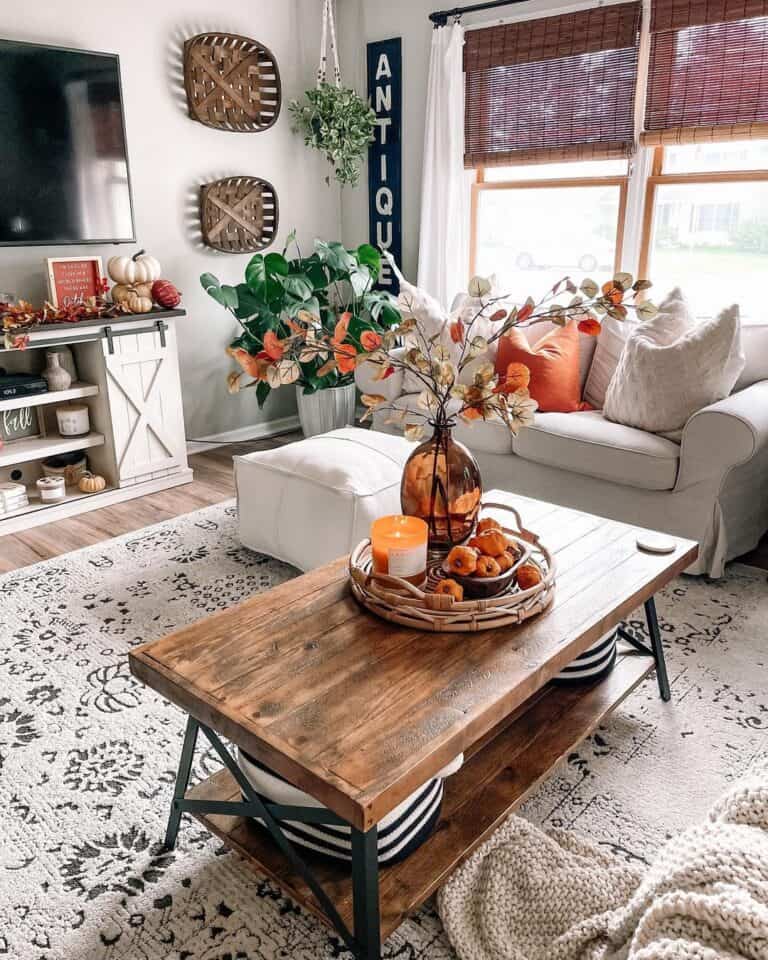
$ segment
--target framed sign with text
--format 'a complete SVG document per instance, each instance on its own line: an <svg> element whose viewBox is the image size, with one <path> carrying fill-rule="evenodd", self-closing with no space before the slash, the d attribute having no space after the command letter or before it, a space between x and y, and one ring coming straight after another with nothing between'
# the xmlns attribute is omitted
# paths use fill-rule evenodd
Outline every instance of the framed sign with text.
<svg viewBox="0 0 768 960"><path fill-rule="evenodd" d="M73 258L50 258L46 259L48 280L49 300L56 307L64 307L77 304L101 293L103 273L102 261L100 257L77 257Z"/></svg>
<svg viewBox="0 0 768 960"><path fill-rule="evenodd" d="M22 407L3 411L0 417L0 440L4 443L10 443L17 440L40 436L41 434L38 417L38 409L31 407Z"/></svg>
<svg viewBox="0 0 768 960"><path fill-rule="evenodd" d="M367 88L369 100L378 118L374 139L369 149L369 241L373 246L388 251L399 266L402 258L402 60L401 37L367 44ZM396 295L399 285L388 263L384 260L378 285Z"/></svg>

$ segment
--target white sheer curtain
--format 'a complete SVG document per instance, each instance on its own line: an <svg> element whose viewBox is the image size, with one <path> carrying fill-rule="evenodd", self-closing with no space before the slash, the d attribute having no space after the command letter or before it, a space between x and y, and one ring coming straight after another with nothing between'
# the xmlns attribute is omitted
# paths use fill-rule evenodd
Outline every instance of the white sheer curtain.
<svg viewBox="0 0 768 960"><path fill-rule="evenodd" d="M418 275L418 286L425 289L448 308L456 293L466 288L468 276L468 199L467 180L464 168L464 95L463 58L464 28L458 23L433 29L429 70L424 145Z"/></svg>

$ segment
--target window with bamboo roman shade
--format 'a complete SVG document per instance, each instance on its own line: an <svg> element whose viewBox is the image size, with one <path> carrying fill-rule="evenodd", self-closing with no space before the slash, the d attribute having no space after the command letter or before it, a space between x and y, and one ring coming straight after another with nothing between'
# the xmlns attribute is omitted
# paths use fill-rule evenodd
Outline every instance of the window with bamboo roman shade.
<svg viewBox="0 0 768 960"><path fill-rule="evenodd" d="M768 0L652 0L651 45L643 143L653 145L768 136Z"/></svg>
<svg viewBox="0 0 768 960"><path fill-rule="evenodd" d="M578 159L602 159L630 155L634 142L634 109L641 3L632 1L560 15L467 31L464 50L465 88L465 166L472 167Z"/></svg>

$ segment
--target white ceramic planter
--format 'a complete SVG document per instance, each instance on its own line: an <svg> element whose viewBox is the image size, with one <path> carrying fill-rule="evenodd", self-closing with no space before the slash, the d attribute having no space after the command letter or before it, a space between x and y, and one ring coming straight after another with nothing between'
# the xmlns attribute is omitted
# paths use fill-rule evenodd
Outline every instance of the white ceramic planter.
<svg viewBox="0 0 768 960"><path fill-rule="evenodd" d="M296 387L298 414L305 438L310 437L354 424L356 392L354 383L345 386L320 390L305 396L302 387Z"/></svg>

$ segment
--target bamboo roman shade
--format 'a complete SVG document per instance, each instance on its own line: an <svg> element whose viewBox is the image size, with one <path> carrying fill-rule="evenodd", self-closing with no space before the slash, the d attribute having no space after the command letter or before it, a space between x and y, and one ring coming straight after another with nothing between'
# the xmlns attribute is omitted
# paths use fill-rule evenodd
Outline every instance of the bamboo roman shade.
<svg viewBox="0 0 768 960"><path fill-rule="evenodd" d="M643 143L651 145L768 136L768 0L652 0L651 43Z"/></svg>
<svg viewBox="0 0 768 960"><path fill-rule="evenodd" d="M467 31L464 52L465 86L465 165L469 167L578 159L598 159L630 155L634 142L634 110L641 4L637 2L611 5L555 16Z"/></svg>

